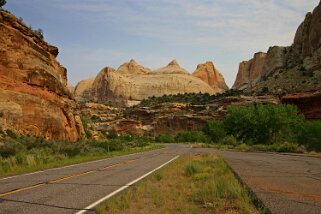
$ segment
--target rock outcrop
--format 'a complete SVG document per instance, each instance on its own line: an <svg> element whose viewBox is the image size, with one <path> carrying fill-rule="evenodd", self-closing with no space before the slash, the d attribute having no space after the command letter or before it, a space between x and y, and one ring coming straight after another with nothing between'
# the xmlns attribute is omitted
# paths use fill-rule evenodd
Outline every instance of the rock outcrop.
<svg viewBox="0 0 321 214"><path fill-rule="evenodd" d="M321 82L321 1L313 12L307 14L305 19L299 27L295 36L293 45L288 47L279 47L277 46L271 47L266 55L264 60L262 59L254 72L251 72L253 61L245 62L241 63L239 71L233 88L242 90L255 92L268 91L271 93L283 94L314 91L321 89L320 80ZM251 77L252 73L256 74Z"/></svg>
<svg viewBox="0 0 321 214"><path fill-rule="evenodd" d="M152 72L152 74L178 74L189 75L188 70L187 72L184 68L180 67L180 66L176 60L174 60L170 62L166 67L160 68Z"/></svg>
<svg viewBox="0 0 321 214"><path fill-rule="evenodd" d="M82 131L82 125L79 117L74 113L77 106L67 86L67 70L57 62L58 48L48 44L21 21L7 11L0 10L0 128L3 130L10 130L20 134L44 137L48 139L61 140L68 140L75 141L81 137Z"/></svg>
<svg viewBox="0 0 321 214"><path fill-rule="evenodd" d="M260 52L254 54L254 57L250 60L241 62L239 66L239 69L233 88L241 89L245 86L246 87L250 84L252 84L259 79L264 75L263 68L265 61L266 57L266 53Z"/></svg>
<svg viewBox="0 0 321 214"><path fill-rule="evenodd" d="M132 108L115 108L103 104L91 103L85 103L82 107L81 112L87 119L88 123L86 127L88 127L87 133L88 133L96 139L103 138L105 133L113 131L123 135L132 134L144 135L153 137L159 134L167 134L174 135L180 132L187 131L200 131L209 120L219 120L223 119L227 111L227 107L233 105L235 106L244 105L255 102L264 104L271 103L275 104L280 102L279 101L278 97L270 96L259 96L254 99L253 97L239 96L230 96L223 99L218 99L202 105L194 105L190 103L168 103L156 104L149 106L136 106Z"/></svg>
<svg viewBox="0 0 321 214"><path fill-rule="evenodd" d="M222 91L227 90L228 90L228 87L225 82L223 75L219 72L211 61L208 61L207 63L201 64L198 65L196 70L195 71L192 75L200 79L209 85L214 89L220 88Z"/></svg>
<svg viewBox="0 0 321 214"><path fill-rule="evenodd" d="M137 64L135 60L131 59L129 63L125 63L122 65L117 69L118 73L123 74L146 74L150 72L150 69L149 69Z"/></svg>
<svg viewBox="0 0 321 214"><path fill-rule="evenodd" d="M298 106L298 108L303 115L308 119L321 119L321 107L320 109L321 103L321 91L317 91L317 92L306 93L302 93L292 94L282 97L282 103L290 104Z"/></svg>
<svg viewBox="0 0 321 214"><path fill-rule="evenodd" d="M180 67L176 60L172 61L168 66L152 71L139 65L132 59L129 63L125 63L116 70L112 68L107 67L101 70L94 80L91 79L82 81L76 86L75 93L76 99L81 102L93 102L107 104L115 106L131 106L137 104L144 99L155 96L156 97L166 95L190 93L205 93L214 94L224 91L227 87L222 76L218 73L210 70L208 71L214 73L214 76L208 76L208 81L212 83L212 86L198 78L191 75L184 69ZM212 81L210 77L217 78Z"/></svg>
<svg viewBox="0 0 321 214"><path fill-rule="evenodd" d="M74 90L74 95L76 100L80 102L87 102L91 100L92 99L91 95L92 85L95 79L96 78L91 78L89 79L80 81L77 85Z"/></svg>

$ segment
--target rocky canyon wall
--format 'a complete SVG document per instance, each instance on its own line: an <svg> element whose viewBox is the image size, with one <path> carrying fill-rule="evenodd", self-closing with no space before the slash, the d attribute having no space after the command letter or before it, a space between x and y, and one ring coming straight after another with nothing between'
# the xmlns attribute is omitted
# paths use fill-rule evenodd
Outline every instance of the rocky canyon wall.
<svg viewBox="0 0 321 214"><path fill-rule="evenodd" d="M47 137L47 139L76 141L82 136L83 130L80 118L76 113L77 106L70 91L67 87L67 70L57 62L58 49L48 44L38 35L31 29L13 15L6 11L0 9L0 123L1 131L10 130L18 134Z"/></svg>
<svg viewBox="0 0 321 214"><path fill-rule="evenodd" d="M264 88L270 92L275 93L287 93L309 92L319 90L321 90L321 6L321 2L313 11L308 13L303 21L298 28L292 45L288 47L277 47L279 46L270 47L267 54L261 53L262 57L258 60L256 56L250 61L240 63L240 67L233 88L238 89L246 90L254 92L259 92ZM252 66L259 60L258 66Z"/></svg>

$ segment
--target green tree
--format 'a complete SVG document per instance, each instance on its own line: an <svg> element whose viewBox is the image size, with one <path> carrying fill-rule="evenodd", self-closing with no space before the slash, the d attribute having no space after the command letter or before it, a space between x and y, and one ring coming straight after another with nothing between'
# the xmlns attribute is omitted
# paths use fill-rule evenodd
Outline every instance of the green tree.
<svg viewBox="0 0 321 214"><path fill-rule="evenodd" d="M301 133L299 137L299 143L304 145L306 146L308 150L321 151L321 121L305 121Z"/></svg>
<svg viewBox="0 0 321 214"><path fill-rule="evenodd" d="M213 143L219 143L225 136L226 138L226 132L221 121L210 121L208 122L207 122L203 129L203 131L210 139Z"/></svg>
<svg viewBox="0 0 321 214"><path fill-rule="evenodd" d="M39 29L34 30L34 33L40 37L42 40L44 38L43 31L43 30L39 28Z"/></svg>
<svg viewBox="0 0 321 214"><path fill-rule="evenodd" d="M225 130L230 134L234 135L239 140L244 140L249 143L258 144L269 144L287 141L292 142L296 142L304 121L303 115L298 115L298 111L295 106L287 105L249 105L247 106L231 106L228 108L228 112L224 121Z"/></svg>
<svg viewBox="0 0 321 214"><path fill-rule="evenodd" d="M0 0L0 9L2 7L7 3L6 0Z"/></svg>

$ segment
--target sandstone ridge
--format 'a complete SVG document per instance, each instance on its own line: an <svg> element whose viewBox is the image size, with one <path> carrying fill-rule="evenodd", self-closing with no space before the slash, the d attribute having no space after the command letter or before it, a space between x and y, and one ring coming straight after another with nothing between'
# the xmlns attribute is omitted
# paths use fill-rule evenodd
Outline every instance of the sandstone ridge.
<svg viewBox="0 0 321 214"><path fill-rule="evenodd" d="M315 91L321 89L321 34L321 2L313 11L313 12L306 15L305 19L298 28L294 40L293 45L288 47L277 47L279 46L270 47L267 53L259 53L254 55L253 59L240 63L239 69L233 88L253 92L268 91L272 93L291 93Z"/></svg>
<svg viewBox="0 0 321 214"><path fill-rule="evenodd" d="M138 103L144 99L154 96L158 97L165 95L191 93L206 93L213 94L221 92L227 89L224 79L220 73L215 68L213 64L209 65L207 70L206 68L198 69L196 73L200 75L199 79L188 73L185 69L181 67L176 60L171 61L167 66L153 71L138 64L133 60L131 61L120 66L117 70L107 67L101 70L97 76L93 79L82 81L76 86L75 93L76 99L81 102L92 102L101 103L119 106L130 106ZM207 79L202 79L203 77Z"/></svg>
<svg viewBox="0 0 321 214"><path fill-rule="evenodd" d="M7 11L0 10L0 89L0 132L8 130L21 134L35 136L41 136L48 139L77 141L83 133L83 129L79 115L75 115L76 109L76 104L68 86L67 79L67 70L58 63L56 59L59 52L57 48L48 44L21 21Z"/></svg>

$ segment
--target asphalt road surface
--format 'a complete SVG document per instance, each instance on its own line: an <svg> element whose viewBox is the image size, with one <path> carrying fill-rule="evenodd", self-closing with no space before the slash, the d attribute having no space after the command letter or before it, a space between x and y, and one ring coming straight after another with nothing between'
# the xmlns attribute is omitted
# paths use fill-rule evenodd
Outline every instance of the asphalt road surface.
<svg viewBox="0 0 321 214"><path fill-rule="evenodd" d="M249 153L220 151L214 152L221 155L230 166L238 175L250 188L263 203L268 210L274 214L321 214L321 158L295 155L264 153Z"/></svg>
<svg viewBox="0 0 321 214"><path fill-rule="evenodd" d="M260 153L225 152L208 149L191 148L187 145L167 145L166 148L137 154L115 157L102 160L42 171L34 173L0 179L0 213L8 214L27 213L77 213L85 211L89 213L94 213L94 204L107 197L112 193L133 183L137 179L161 166L179 155L187 154L216 153L222 156L231 167L252 190L272 213L285 213L298 214L302 213L321 214L321 159L308 157Z"/></svg>
<svg viewBox="0 0 321 214"><path fill-rule="evenodd" d="M186 154L191 150L190 146L184 145L169 145L163 149L145 152L131 155L109 158L104 160L75 165L73 166L47 170L41 172L0 179L0 214L11 214L26 213L35 214L52 213L57 214L72 213L76 213L109 194L145 174L167 162L178 155ZM94 209L90 209L88 213L94 213Z"/></svg>

